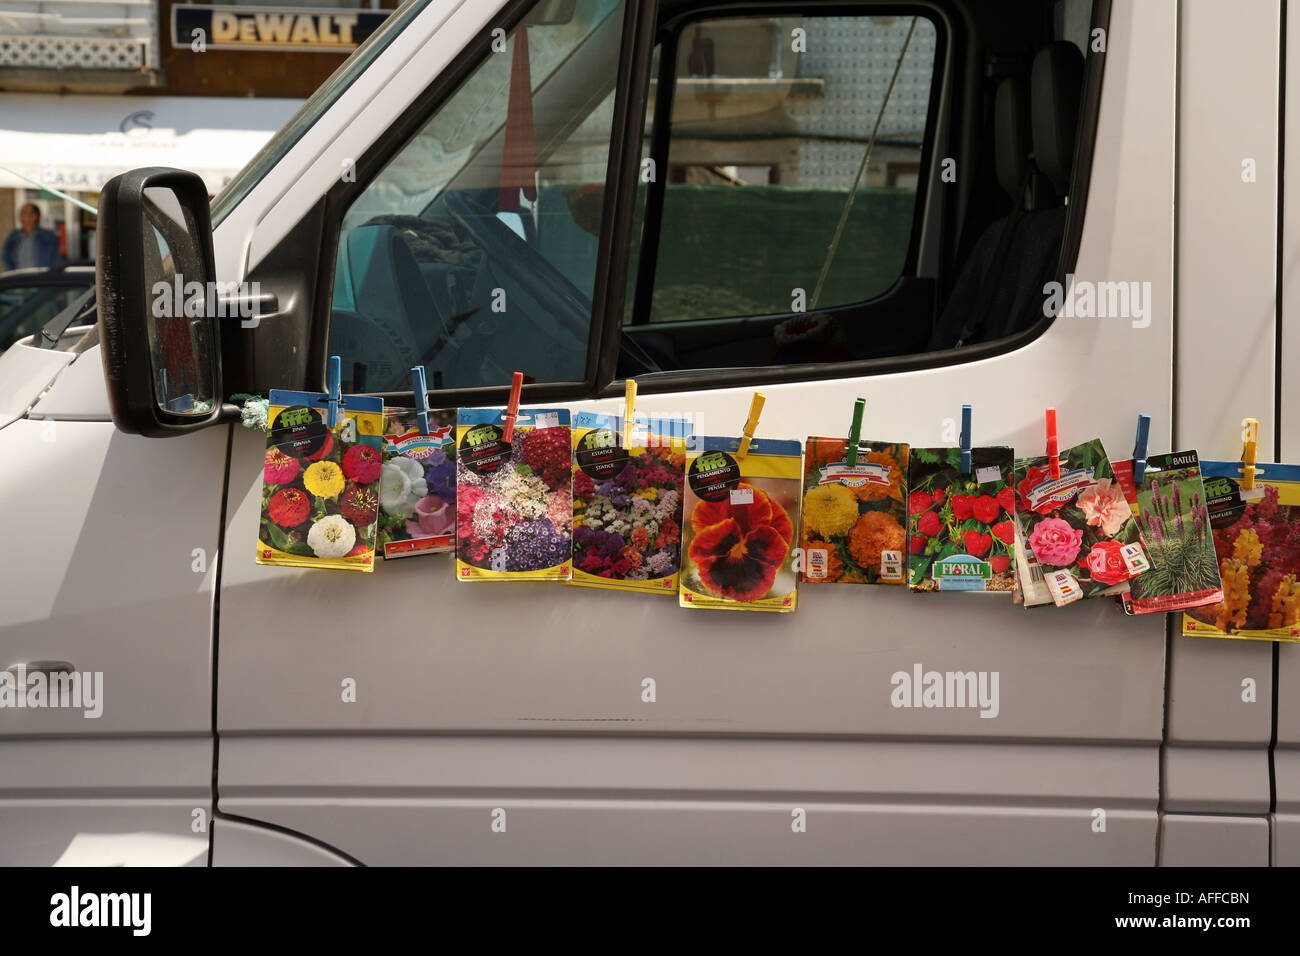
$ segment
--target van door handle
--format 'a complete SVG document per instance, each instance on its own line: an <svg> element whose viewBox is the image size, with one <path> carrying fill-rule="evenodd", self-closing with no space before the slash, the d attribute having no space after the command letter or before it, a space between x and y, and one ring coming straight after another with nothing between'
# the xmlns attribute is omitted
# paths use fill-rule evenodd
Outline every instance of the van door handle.
<svg viewBox="0 0 1300 956"><path fill-rule="evenodd" d="M16 677L20 672L27 674L42 673L48 677L60 673L75 673L75 667L71 662L65 661L42 660L20 662L9 665L5 670L14 673Z"/></svg>
<svg viewBox="0 0 1300 956"><path fill-rule="evenodd" d="M278 299L274 293L267 293L263 292L256 296L249 294L219 295L219 304L222 314L228 317L243 316L248 315L259 318L273 316L279 312Z"/></svg>

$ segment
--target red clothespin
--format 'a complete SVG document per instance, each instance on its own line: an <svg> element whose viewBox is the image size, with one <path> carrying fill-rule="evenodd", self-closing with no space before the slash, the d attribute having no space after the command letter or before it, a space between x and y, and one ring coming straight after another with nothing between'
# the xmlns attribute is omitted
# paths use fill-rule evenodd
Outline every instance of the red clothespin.
<svg viewBox="0 0 1300 956"><path fill-rule="evenodd" d="M1050 479L1055 480L1060 479L1059 442L1057 428L1056 408L1046 408L1046 430L1047 438L1046 453L1048 460Z"/></svg>
<svg viewBox="0 0 1300 956"><path fill-rule="evenodd" d="M502 440L509 443L512 439L515 422L517 417L524 377L522 372L516 371L513 375L512 384L505 415L505 421Z"/></svg>

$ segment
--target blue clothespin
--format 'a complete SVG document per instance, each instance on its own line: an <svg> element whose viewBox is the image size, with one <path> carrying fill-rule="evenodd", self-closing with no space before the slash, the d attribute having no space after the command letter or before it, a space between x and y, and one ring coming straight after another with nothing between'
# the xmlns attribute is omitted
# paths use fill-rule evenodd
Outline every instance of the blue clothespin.
<svg viewBox="0 0 1300 956"><path fill-rule="evenodd" d="M327 426L331 429L337 428L340 404L342 399L341 392L341 359L338 355L330 357L328 366L327 385L327 399L328 403L327 416Z"/></svg>
<svg viewBox="0 0 1300 956"><path fill-rule="evenodd" d="M425 369L422 365L414 367L410 370L412 381L417 420L421 435L429 435L426 377Z"/></svg>
<svg viewBox="0 0 1300 956"><path fill-rule="evenodd" d="M1133 453L1133 478L1135 485L1141 485L1144 479L1145 472L1149 433L1151 418L1149 414L1139 414L1135 443Z"/></svg>
<svg viewBox="0 0 1300 956"><path fill-rule="evenodd" d="M971 404L963 404L962 409L962 422L960 438L961 456L961 473L965 476L970 474L972 467L972 456L971 449L972 445L971 434L972 408Z"/></svg>

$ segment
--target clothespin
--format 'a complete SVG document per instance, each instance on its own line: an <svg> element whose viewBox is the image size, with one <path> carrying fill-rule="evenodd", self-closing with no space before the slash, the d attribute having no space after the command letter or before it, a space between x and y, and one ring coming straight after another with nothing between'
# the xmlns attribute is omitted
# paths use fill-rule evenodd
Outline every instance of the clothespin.
<svg viewBox="0 0 1300 956"><path fill-rule="evenodd" d="M1247 490L1253 490L1255 478L1258 473L1256 466L1259 423L1257 419L1250 418L1245 420L1243 431L1243 439L1244 445L1242 457L1242 489Z"/></svg>
<svg viewBox="0 0 1300 956"><path fill-rule="evenodd" d="M1151 417L1147 414L1139 414L1135 443L1133 451L1133 461L1132 472L1135 485L1141 485L1144 479Z"/></svg>
<svg viewBox="0 0 1300 956"><path fill-rule="evenodd" d="M865 398L856 399L848 437L848 445L846 463L849 467L856 467L858 459L862 420L865 407Z"/></svg>
<svg viewBox="0 0 1300 956"><path fill-rule="evenodd" d="M327 385L328 406L327 411L327 426L331 429L337 428L339 410L342 398L341 393L341 358L336 355L330 357L328 366Z"/></svg>
<svg viewBox="0 0 1300 956"><path fill-rule="evenodd" d="M410 370L413 388L414 402L419 430L421 435L429 435L426 375L425 369L422 365L414 367Z"/></svg>
<svg viewBox="0 0 1300 956"><path fill-rule="evenodd" d="M628 377L625 382L625 402L623 428L623 449L630 449L637 393L637 386L635 380Z"/></svg>
<svg viewBox="0 0 1300 956"><path fill-rule="evenodd" d="M962 422L960 435L961 463L961 475L969 476L972 469L972 440L971 436L972 422L972 405L963 403L962 410Z"/></svg>
<svg viewBox="0 0 1300 956"><path fill-rule="evenodd" d="M739 445L737 457L742 457L746 455L752 440L765 400L765 393L755 392Z"/></svg>
<svg viewBox="0 0 1300 956"><path fill-rule="evenodd" d="M1046 432L1047 438L1046 453L1048 460L1050 479L1060 479L1059 446L1056 412L1055 408L1046 408Z"/></svg>
<svg viewBox="0 0 1300 956"><path fill-rule="evenodd" d="M513 372L512 384L505 415L505 422L502 440L509 443L512 439L515 422L517 418L524 376L520 371Z"/></svg>

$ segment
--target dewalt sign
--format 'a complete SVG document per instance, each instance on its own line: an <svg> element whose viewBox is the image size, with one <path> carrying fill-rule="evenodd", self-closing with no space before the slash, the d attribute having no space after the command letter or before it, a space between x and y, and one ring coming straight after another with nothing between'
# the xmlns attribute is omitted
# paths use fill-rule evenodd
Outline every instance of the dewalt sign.
<svg viewBox="0 0 1300 956"><path fill-rule="evenodd" d="M172 6L172 45L177 48L202 49L276 50L301 52L335 50L347 53L370 35L392 12L383 10L210 6L181 4Z"/></svg>

